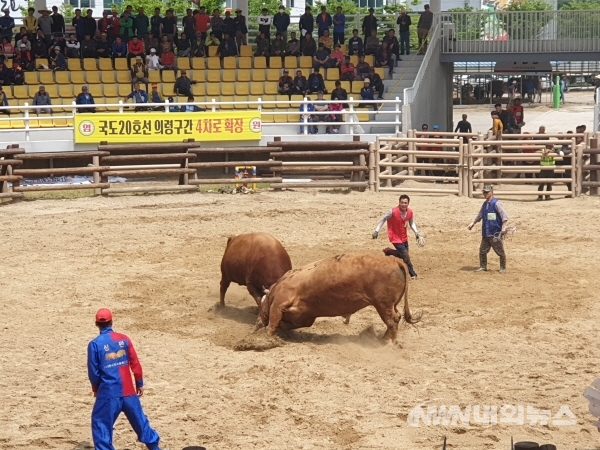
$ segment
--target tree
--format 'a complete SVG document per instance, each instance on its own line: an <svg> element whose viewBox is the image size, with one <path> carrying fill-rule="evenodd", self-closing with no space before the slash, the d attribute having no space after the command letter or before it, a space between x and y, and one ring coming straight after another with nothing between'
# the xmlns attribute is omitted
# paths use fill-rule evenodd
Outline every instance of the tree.
<svg viewBox="0 0 600 450"><path fill-rule="evenodd" d="M506 7L504 11L496 13L505 30L511 40L528 39L537 39L541 31L554 17L554 13L550 11L551 5L544 0L515 0ZM532 12L538 12L534 14L518 14L523 11Z"/></svg>
<svg viewBox="0 0 600 450"><path fill-rule="evenodd" d="M480 12L485 12L485 10L477 10L471 6L467 6L462 8L453 8L448 10L451 16L451 20L455 28L454 30L457 40L479 40L481 37L484 30L485 22L488 16L487 14L473 14Z"/></svg>
<svg viewBox="0 0 600 450"><path fill-rule="evenodd" d="M600 26L600 20L596 14L586 14L585 11L596 10L600 10L600 0L572 0L568 3L562 5L561 12L557 16L557 30L558 38L563 39L571 38L576 39L586 38L597 39L597 36L592 36L592 30L597 30Z"/></svg>

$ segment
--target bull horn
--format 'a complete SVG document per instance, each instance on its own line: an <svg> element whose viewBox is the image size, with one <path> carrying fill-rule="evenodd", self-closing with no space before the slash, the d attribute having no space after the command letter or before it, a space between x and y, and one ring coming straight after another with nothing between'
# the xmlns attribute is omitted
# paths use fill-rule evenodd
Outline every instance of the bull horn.
<svg viewBox="0 0 600 450"><path fill-rule="evenodd" d="M263 292L265 295L269 294L270 291L263 285Z"/></svg>

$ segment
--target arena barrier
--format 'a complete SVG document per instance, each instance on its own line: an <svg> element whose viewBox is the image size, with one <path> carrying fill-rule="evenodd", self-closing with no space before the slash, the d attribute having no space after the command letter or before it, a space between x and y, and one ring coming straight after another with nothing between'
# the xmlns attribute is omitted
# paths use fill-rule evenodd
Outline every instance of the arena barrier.
<svg viewBox="0 0 600 450"><path fill-rule="evenodd" d="M352 142L302 141L281 141L281 137L275 137L275 141L267 143L267 147L272 150L278 150L270 153L272 163L270 169L281 181L272 183L270 187L276 189L289 188L348 188L363 191L369 188L367 158L369 154L370 146L369 142L358 141L356 136ZM283 178L290 175L294 178Z"/></svg>
<svg viewBox="0 0 600 450"><path fill-rule="evenodd" d="M598 146L598 139L594 138L589 141L589 147L583 148L579 154L577 163L578 167L579 177L581 181L581 193L588 193L591 195L597 196L600 192L600 149Z"/></svg>
<svg viewBox="0 0 600 450"><path fill-rule="evenodd" d="M6 150L0 150L0 203L2 199L15 200L22 198L24 194L20 192L14 192L13 189L7 184L12 183L12 186L18 186L23 177L20 175L14 175L14 167L23 164L22 160L16 159L16 156L25 153L25 149L20 149L18 145L9 145Z"/></svg>

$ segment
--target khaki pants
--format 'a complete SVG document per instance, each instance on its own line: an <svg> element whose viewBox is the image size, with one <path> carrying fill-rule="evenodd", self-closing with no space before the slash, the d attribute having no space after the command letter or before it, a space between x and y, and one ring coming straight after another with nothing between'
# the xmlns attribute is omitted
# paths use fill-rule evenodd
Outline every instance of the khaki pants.
<svg viewBox="0 0 600 450"><path fill-rule="evenodd" d="M421 53L425 53L427 50L427 38L429 33L429 29L419 28L417 29L418 39L418 43L419 47L418 52Z"/></svg>

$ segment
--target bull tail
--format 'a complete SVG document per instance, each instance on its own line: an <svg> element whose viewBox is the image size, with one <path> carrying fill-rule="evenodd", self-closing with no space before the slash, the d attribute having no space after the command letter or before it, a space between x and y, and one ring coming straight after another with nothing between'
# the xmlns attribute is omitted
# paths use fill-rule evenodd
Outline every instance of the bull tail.
<svg viewBox="0 0 600 450"><path fill-rule="evenodd" d="M403 315L402 318L406 323L410 324L414 324L420 321L421 314L419 314L413 317L410 311L408 300L409 274L407 266L401 258L395 258L396 261L400 269L403 271L405 279L405 285L404 290L402 294L399 299L400 301L404 297Z"/></svg>

